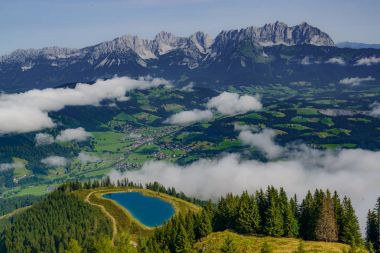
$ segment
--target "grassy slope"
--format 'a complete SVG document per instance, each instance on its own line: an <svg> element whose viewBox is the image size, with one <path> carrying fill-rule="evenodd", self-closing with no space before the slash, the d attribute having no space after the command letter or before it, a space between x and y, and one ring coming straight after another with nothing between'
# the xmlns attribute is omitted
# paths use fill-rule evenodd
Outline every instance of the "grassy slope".
<svg viewBox="0 0 380 253"><path fill-rule="evenodd" d="M191 211L195 212L200 209L195 205L177 198L161 193L159 193L145 189L138 189L123 187L115 187L113 188L104 188L85 190L80 190L73 193L77 195L84 200L89 193L94 192L90 197L90 201L95 204L102 205L111 216L114 217L117 223L117 227L118 231L124 231L129 233L132 237L136 241L138 236L148 236L152 233L153 229L145 226L133 217L126 209L122 207L112 200L108 200L102 197L103 194L111 192L126 191L136 191L141 192L145 195L154 197L158 197L165 200L169 202L174 206L176 214L181 213L185 213Z"/></svg>
<svg viewBox="0 0 380 253"><path fill-rule="evenodd" d="M226 238L230 238L235 246L235 252L239 253L260 252L261 248L266 241L272 249L274 253L290 253L295 251L300 246L300 239L288 238L258 237L254 236L243 236L227 231L223 232L215 232L204 238L199 242L196 243L195 247L197 250L205 253L220 252ZM332 243L309 241L304 241L304 247L307 252L317 252L342 253L349 249L349 246L341 243ZM364 250L359 250L356 252L368 252Z"/></svg>

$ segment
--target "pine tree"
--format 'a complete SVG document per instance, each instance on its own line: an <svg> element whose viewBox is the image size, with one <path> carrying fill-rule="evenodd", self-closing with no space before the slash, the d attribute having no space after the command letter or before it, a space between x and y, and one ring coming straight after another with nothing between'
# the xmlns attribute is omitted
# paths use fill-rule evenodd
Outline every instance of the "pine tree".
<svg viewBox="0 0 380 253"><path fill-rule="evenodd" d="M332 199L336 218L338 227L338 233L339 241L342 241L342 234L344 226L343 219L343 207L339 196L337 192L335 191Z"/></svg>
<svg viewBox="0 0 380 253"><path fill-rule="evenodd" d="M210 218L208 213L207 210L203 209L202 210L198 216L197 216L195 224L195 238L198 239L199 239L206 236L212 232L212 226Z"/></svg>
<svg viewBox="0 0 380 253"><path fill-rule="evenodd" d="M308 192L305 198L304 198L300 207L300 235L303 239L308 240L313 240L315 237L315 226L316 222L314 210L314 200L312 195L310 191L308 191Z"/></svg>
<svg viewBox="0 0 380 253"><path fill-rule="evenodd" d="M225 253L235 253L236 249L235 245L232 239L228 236L224 241L223 245L221 249L222 252Z"/></svg>
<svg viewBox="0 0 380 253"><path fill-rule="evenodd" d="M376 215L375 211L373 211L369 210L367 215L366 234L366 239L367 245L373 244L372 245L376 251L377 250L379 245L378 243L379 233L378 229L379 225L379 222Z"/></svg>
<svg viewBox="0 0 380 253"><path fill-rule="evenodd" d="M260 220L259 213L256 202L255 198L253 196L249 196L248 192L244 191L240 198L237 214L236 221L236 229L241 233L255 233L259 232Z"/></svg>
<svg viewBox="0 0 380 253"><path fill-rule="evenodd" d="M370 242L369 242L367 247L368 251L368 253L375 253L375 250L373 244Z"/></svg>
<svg viewBox="0 0 380 253"><path fill-rule="evenodd" d="M105 236L101 236L99 239L94 241L94 248L96 253L115 253L116 251L111 239L109 237Z"/></svg>
<svg viewBox="0 0 380 253"><path fill-rule="evenodd" d="M187 232L182 224L179 227L178 233L177 234L174 240L174 248L176 253L187 253L191 251L191 245L189 241Z"/></svg>
<svg viewBox="0 0 380 253"><path fill-rule="evenodd" d="M82 251L82 249L77 240L71 239L69 242L67 250L64 252L69 253L81 253Z"/></svg>
<svg viewBox="0 0 380 253"><path fill-rule="evenodd" d="M125 233L120 233L118 236L118 237L115 244L116 244L116 252L131 253L137 252L135 248L131 245L130 241L130 237Z"/></svg>
<svg viewBox="0 0 380 253"><path fill-rule="evenodd" d="M296 213L295 208L296 210L295 204L292 199L289 202L287 196L283 188L280 189L279 202L280 208L282 212L283 220L283 224L284 236L290 237L294 237L298 236L299 232L299 228L297 219L295 215Z"/></svg>
<svg viewBox="0 0 380 253"><path fill-rule="evenodd" d="M341 218L343 226L342 225L341 237L341 241L345 243L349 244L353 246L358 246L362 245L361 233L360 232L359 222L356 215L353 207L352 206L351 201L349 198L345 197L343 200L343 207L342 218Z"/></svg>
<svg viewBox="0 0 380 253"><path fill-rule="evenodd" d="M237 197L236 197L231 194L227 194L224 198L223 196L218 203L214 218L214 226L217 231L219 231L227 229L234 229L235 225L234 221L236 220L236 215L238 203L239 203Z"/></svg>
<svg viewBox="0 0 380 253"><path fill-rule="evenodd" d="M367 218L366 235L366 239L367 245L372 244L376 252L380 251L380 198L378 198L375 207L373 211L369 210Z"/></svg>
<svg viewBox="0 0 380 253"><path fill-rule="evenodd" d="M315 233L316 237L317 240L322 241L331 242L338 241L338 229L331 197L327 195L327 196L323 198L322 203L321 209L318 221L317 221Z"/></svg>
<svg viewBox="0 0 380 253"><path fill-rule="evenodd" d="M278 194L277 190L272 187L268 187L267 193L267 197L268 207L265 214L265 218L266 222L264 230L266 235L277 236L281 236L284 234L283 225L283 217L279 206L278 199Z"/></svg>

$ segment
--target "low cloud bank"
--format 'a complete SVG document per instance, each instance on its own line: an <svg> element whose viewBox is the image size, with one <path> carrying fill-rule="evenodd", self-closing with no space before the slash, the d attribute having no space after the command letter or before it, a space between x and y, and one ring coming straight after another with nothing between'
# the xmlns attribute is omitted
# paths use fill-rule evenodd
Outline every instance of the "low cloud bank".
<svg viewBox="0 0 380 253"><path fill-rule="evenodd" d="M193 87L194 89L194 84L192 83L189 84L181 88L181 91L189 92L193 92L194 91Z"/></svg>
<svg viewBox="0 0 380 253"><path fill-rule="evenodd" d="M340 80L339 83L341 84L354 86L362 84L364 82L375 81L376 79L371 76L370 76L363 78L357 77L345 78Z"/></svg>
<svg viewBox="0 0 380 253"><path fill-rule="evenodd" d="M372 104L371 107L372 110L370 111L370 115L374 117L380 117L380 103L375 102L375 103Z"/></svg>
<svg viewBox="0 0 380 253"><path fill-rule="evenodd" d="M44 145L49 145L57 141L64 142L71 142L69 141L82 142L88 140L92 135L83 128L79 127L80 128L62 130L59 135L55 138L52 135L44 133L37 133L35 136L35 142L37 146Z"/></svg>
<svg viewBox="0 0 380 253"><path fill-rule="evenodd" d="M175 124L179 124L179 125L192 123L195 122L212 119L213 115L213 113L209 110L202 110L194 109L196 110L184 111L180 112L173 115L166 120L165 119L164 123Z"/></svg>
<svg viewBox="0 0 380 253"><path fill-rule="evenodd" d="M219 95L210 99L207 104L208 109L216 109L219 113L227 115L231 115L245 113L249 111L256 111L262 109L262 104L260 101L259 97L257 97L246 95L240 95L236 93L224 92Z"/></svg>
<svg viewBox="0 0 380 253"><path fill-rule="evenodd" d="M380 57L376 57L372 56L373 57L365 57L358 60L357 61L355 65L358 66L369 66L373 65L378 64L380 63Z"/></svg>
<svg viewBox="0 0 380 253"><path fill-rule="evenodd" d="M163 79L155 78L141 78L137 80L126 77L116 77L109 80L99 80L92 85L88 84L78 84L74 89L66 88L35 90L31 90L23 93L13 94L0 94L0 134L17 133L22 133L41 130L41 129L54 127L55 124L48 114L48 112L61 110L66 106L98 105L102 101L106 99L115 99L121 101L125 101L125 96L126 92L136 89L146 89L161 85L170 86L169 82Z"/></svg>
<svg viewBox="0 0 380 253"><path fill-rule="evenodd" d="M41 163L47 166L48 167L64 167L68 165L69 164L69 160L67 158L59 156L50 156L41 160Z"/></svg>
<svg viewBox="0 0 380 253"><path fill-rule="evenodd" d="M249 130L245 130L241 131L238 137L242 142L243 144L248 145L249 145L256 148L266 156L267 158L272 159L277 157L280 156L283 151L283 148L275 143L274 139L276 135L275 131L271 129L265 129L261 132L257 133L253 133Z"/></svg>
<svg viewBox="0 0 380 253"><path fill-rule="evenodd" d="M16 162L12 163L1 163L0 166L0 172L2 172L18 168L20 168L24 167L24 164L20 162Z"/></svg>
<svg viewBox="0 0 380 253"><path fill-rule="evenodd" d="M88 140L91 136L91 134L86 131L85 130L84 128L80 127L78 128L72 129L68 129L61 131L61 132L56 138L57 141L65 142L74 141L80 142Z"/></svg>
<svg viewBox="0 0 380 253"><path fill-rule="evenodd" d="M55 142L55 138L52 135L44 133L37 133L35 136L35 142L37 146L48 145L49 145Z"/></svg>
<svg viewBox="0 0 380 253"><path fill-rule="evenodd" d="M347 64L346 63L343 58L339 57L335 57L331 58L324 63L331 64L335 64L343 66Z"/></svg>
<svg viewBox="0 0 380 253"><path fill-rule="evenodd" d="M78 156L78 158L80 162L85 164L88 163L92 163L101 162L102 160L102 159L96 156L88 154L84 152L80 152Z"/></svg>
<svg viewBox="0 0 380 253"><path fill-rule="evenodd" d="M222 114L227 115L232 115L245 113L251 111L256 111L262 109L262 104L258 96L240 95L236 93L227 92L223 92L217 96L212 98L208 101L206 107L209 109L203 110L195 109L193 110L180 112L173 115L164 121L164 123L173 124L179 124L179 125L192 123L205 120L209 120L213 118L213 112L216 111Z"/></svg>
<svg viewBox="0 0 380 253"><path fill-rule="evenodd" d="M367 210L372 208L380 192L378 185L380 178L380 152L369 151L360 149L335 151L322 151L304 147L300 147L292 151L287 150L282 159L264 163L256 160L243 160L238 154L229 154L215 159L203 159L186 166L181 166L167 162L157 161L146 162L141 170L127 172L123 174L114 171L110 176L114 180L126 177L132 181L144 183L157 181L167 186L172 186L192 196L204 199L215 199L229 192L240 193L245 190L253 192L261 188L266 188L269 184L278 187L284 187L289 194L298 194L301 198L309 190L313 190L317 188L336 190L342 195L346 195L352 198L363 228Z"/></svg>

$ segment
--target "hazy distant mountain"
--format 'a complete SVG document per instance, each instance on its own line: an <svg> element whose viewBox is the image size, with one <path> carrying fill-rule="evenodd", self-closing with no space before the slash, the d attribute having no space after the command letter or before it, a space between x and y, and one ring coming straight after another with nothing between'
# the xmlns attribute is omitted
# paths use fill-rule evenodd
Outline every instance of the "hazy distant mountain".
<svg viewBox="0 0 380 253"><path fill-rule="evenodd" d="M365 43L347 42L341 42L336 44L336 46L340 48L347 48L358 49L371 48L376 49L380 49L380 44L369 44Z"/></svg>
<svg viewBox="0 0 380 253"><path fill-rule="evenodd" d="M294 26L288 26L280 21L260 27L250 27L238 30L221 31L214 39L202 32L197 32L187 37L180 37L164 31L157 34L153 40L142 39L136 36L127 35L89 47L78 49L52 47L39 49L17 50L10 54L0 57L0 89L9 92L37 88L53 87L62 83L87 82L100 78L107 78L117 75L127 75L133 77L148 75L163 77L171 80L176 83L185 84L192 81L205 85L216 85L237 84L246 82L251 83L283 82L296 81L324 81L333 82L336 78L345 77L348 73L360 76L358 71L362 71L366 76L371 75L371 69L375 67L361 68L353 67L360 57L369 57L380 56L378 51L349 52L348 49L338 49L329 35L306 23ZM329 64L325 62L336 62L345 64Z"/></svg>

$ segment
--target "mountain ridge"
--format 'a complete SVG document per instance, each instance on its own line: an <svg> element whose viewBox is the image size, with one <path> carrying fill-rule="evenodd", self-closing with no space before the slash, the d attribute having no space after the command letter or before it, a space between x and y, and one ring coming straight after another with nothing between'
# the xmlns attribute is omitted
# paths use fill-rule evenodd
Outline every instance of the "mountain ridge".
<svg viewBox="0 0 380 253"><path fill-rule="evenodd" d="M379 79L376 62L370 66L357 66L357 61L361 59L375 59L380 56L380 52L375 49L357 49L337 48L330 37L319 29L304 22L294 26L289 26L281 22L276 22L259 27L251 27L221 31L215 38L201 31L196 32L187 37L177 36L169 32L161 31L151 40L131 35L125 35L112 40L79 49L71 48L47 47L40 49L19 49L8 55L0 57L0 90L7 92L15 92L52 87L67 83L90 82L100 79L111 78L116 75L136 78L147 75L165 78L181 86L192 82L202 86L218 86L237 85L251 83L260 84L305 81L318 84L337 83L342 79L349 77L366 77L370 76Z"/></svg>
<svg viewBox="0 0 380 253"><path fill-rule="evenodd" d="M164 54L172 50L183 48L189 48L193 46L201 52L205 54L215 41L229 35L229 39L233 39L240 41L248 38L264 47L281 44L286 45L292 45L309 44L319 46L335 46L333 40L325 33L319 29L304 22L299 25L289 26L282 22L277 21L274 23L270 23L260 27L251 26L246 28L229 30L222 30L214 39L209 35L201 31L196 32L187 37L181 37L165 31L160 32L151 40L147 39L143 39L135 35L126 34L111 40L99 43L95 45L82 48L71 48L52 46L54 47L46 47L39 49L18 49L6 55L0 56L0 63L10 60L15 61L19 57L21 62L26 57L41 56L61 58L65 56L67 57L74 56L78 53L86 53L91 48L101 49L105 52L130 49L134 51L143 59L152 59Z"/></svg>

